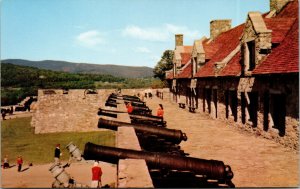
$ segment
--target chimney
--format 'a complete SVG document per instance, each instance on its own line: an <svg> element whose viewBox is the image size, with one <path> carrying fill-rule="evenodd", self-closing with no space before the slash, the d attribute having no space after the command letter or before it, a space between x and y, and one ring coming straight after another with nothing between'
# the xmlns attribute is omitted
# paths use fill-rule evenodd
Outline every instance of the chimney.
<svg viewBox="0 0 300 189"><path fill-rule="evenodd" d="M210 23L210 40L214 40L217 36L223 32L228 31L230 28L231 30L231 20L229 19L226 19L222 20L212 20Z"/></svg>
<svg viewBox="0 0 300 189"><path fill-rule="evenodd" d="M176 34L175 37L175 47L178 46L183 46L183 34Z"/></svg>
<svg viewBox="0 0 300 189"><path fill-rule="evenodd" d="M275 13L279 13L284 6L289 2L292 0L270 0L270 12L274 10L277 12Z"/></svg>

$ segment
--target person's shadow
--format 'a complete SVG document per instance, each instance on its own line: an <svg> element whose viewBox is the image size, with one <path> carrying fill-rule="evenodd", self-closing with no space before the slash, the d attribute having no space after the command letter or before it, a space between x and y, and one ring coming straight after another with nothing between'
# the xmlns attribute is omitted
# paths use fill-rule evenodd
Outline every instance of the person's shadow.
<svg viewBox="0 0 300 189"><path fill-rule="evenodd" d="M7 168L10 168L15 167L17 165L12 165Z"/></svg>
<svg viewBox="0 0 300 189"><path fill-rule="evenodd" d="M29 169L29 167L26 168L20 171L21 172L23 172Z"/></svg>

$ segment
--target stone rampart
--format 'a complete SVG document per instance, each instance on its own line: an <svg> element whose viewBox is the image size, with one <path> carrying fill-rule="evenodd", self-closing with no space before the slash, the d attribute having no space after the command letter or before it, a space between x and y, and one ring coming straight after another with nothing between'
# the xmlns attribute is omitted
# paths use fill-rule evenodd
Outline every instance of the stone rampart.
<svg viewBox="0 0 300 189"><path fill-rule="evenodd" d="M99 117L97 114L99 107L104 106L104 102L106 101L107 97L113 90L97 90L97 94L87 94L87 90L69 90L65 95L63 90L38 90L38 98L35 115L33 115L31 124L35 129L35 134L43 133L66 132L71 132L75 131L78 132L94 131L98 130L97 125Z"/></svg>

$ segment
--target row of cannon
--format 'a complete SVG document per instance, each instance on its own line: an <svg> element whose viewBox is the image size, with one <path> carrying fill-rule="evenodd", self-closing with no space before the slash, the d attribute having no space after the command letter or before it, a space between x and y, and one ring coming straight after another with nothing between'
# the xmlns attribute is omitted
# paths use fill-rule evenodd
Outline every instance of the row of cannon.
<svg viewBox="0 0 300 189"><path fill-rule="evenodd" d="M182 150L179 145L183 141L187 141L187 135L180 130L166 128L167 125L163 118L152 115L149 107L137 97L125 95L121 96L112 93L106 101L106 106L115 107L122 104L122 100L126 103L131 102L132 106L138 104L138 106L134 106L134 111L129 115L131 119L131 123L124 122L106 119L102 116L117 118L119 114L128 112L108 109L99 109L98 114L100 117L98 123L98 128L103 128L112 130L116 130L120 127L133 127L138 137L142 151L139 151L99 145L88 142L85 145L83 154L73 143L68 144L66 148L70 153L71 157L77 161L94 160L117 164L120 159L144 159L148 167L150 175L152 179L154 187L164 188L165 187L171 188L204 187L235 187L231 180L234 176L230 166L219 160L209 160L191 157ZM49 168L56 180L51 187L71 187L73 186L84 187L84 185L79 185L64 171L64 167L67 167L71 165L63 166L55 164Z"/></svg>
<svg viewBox="0 0 300 189"><path fill-rule="evenodd" d="M141 147L143 151L138 151L102 146L89 143L86 144L83 157L89 159L93 159L113 163L117 163L119 159L129 158L136 159L144 159L146 162L155 187L235 187L231 180L233 177L233 173L229 165L225 165L222 161L214 160L208 160L189 157L180 148L179 144L183 141L187 141L187 135L180 130L166 128L166 121L161 117L152 115L152 111L145 103L135 96L110 94L104 106L116 107L119 105L123 105L122 100L126 105L129 101L133 107L133 112L129 114L132 123L123 122L105 119L103 117L99 118L98 127L107 129L116 130L122 126L135 128ZM99 109L98 115L116 118L118 114L128 112L104 109Z"/></svg>

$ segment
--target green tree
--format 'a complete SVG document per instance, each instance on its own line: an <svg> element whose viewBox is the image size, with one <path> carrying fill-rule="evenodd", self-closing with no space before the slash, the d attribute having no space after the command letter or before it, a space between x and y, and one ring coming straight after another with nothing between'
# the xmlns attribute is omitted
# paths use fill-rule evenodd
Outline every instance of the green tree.
<svg viewBox="0 0 300 189"><path fill-rule="evenodd" d="M154 73L154 77L158 78L163 81L164 79L165 81L165 72L173 68L173 60L174 52L171 50L165 50L163 54L160 61L158 62L153 71Z"/></svg>

